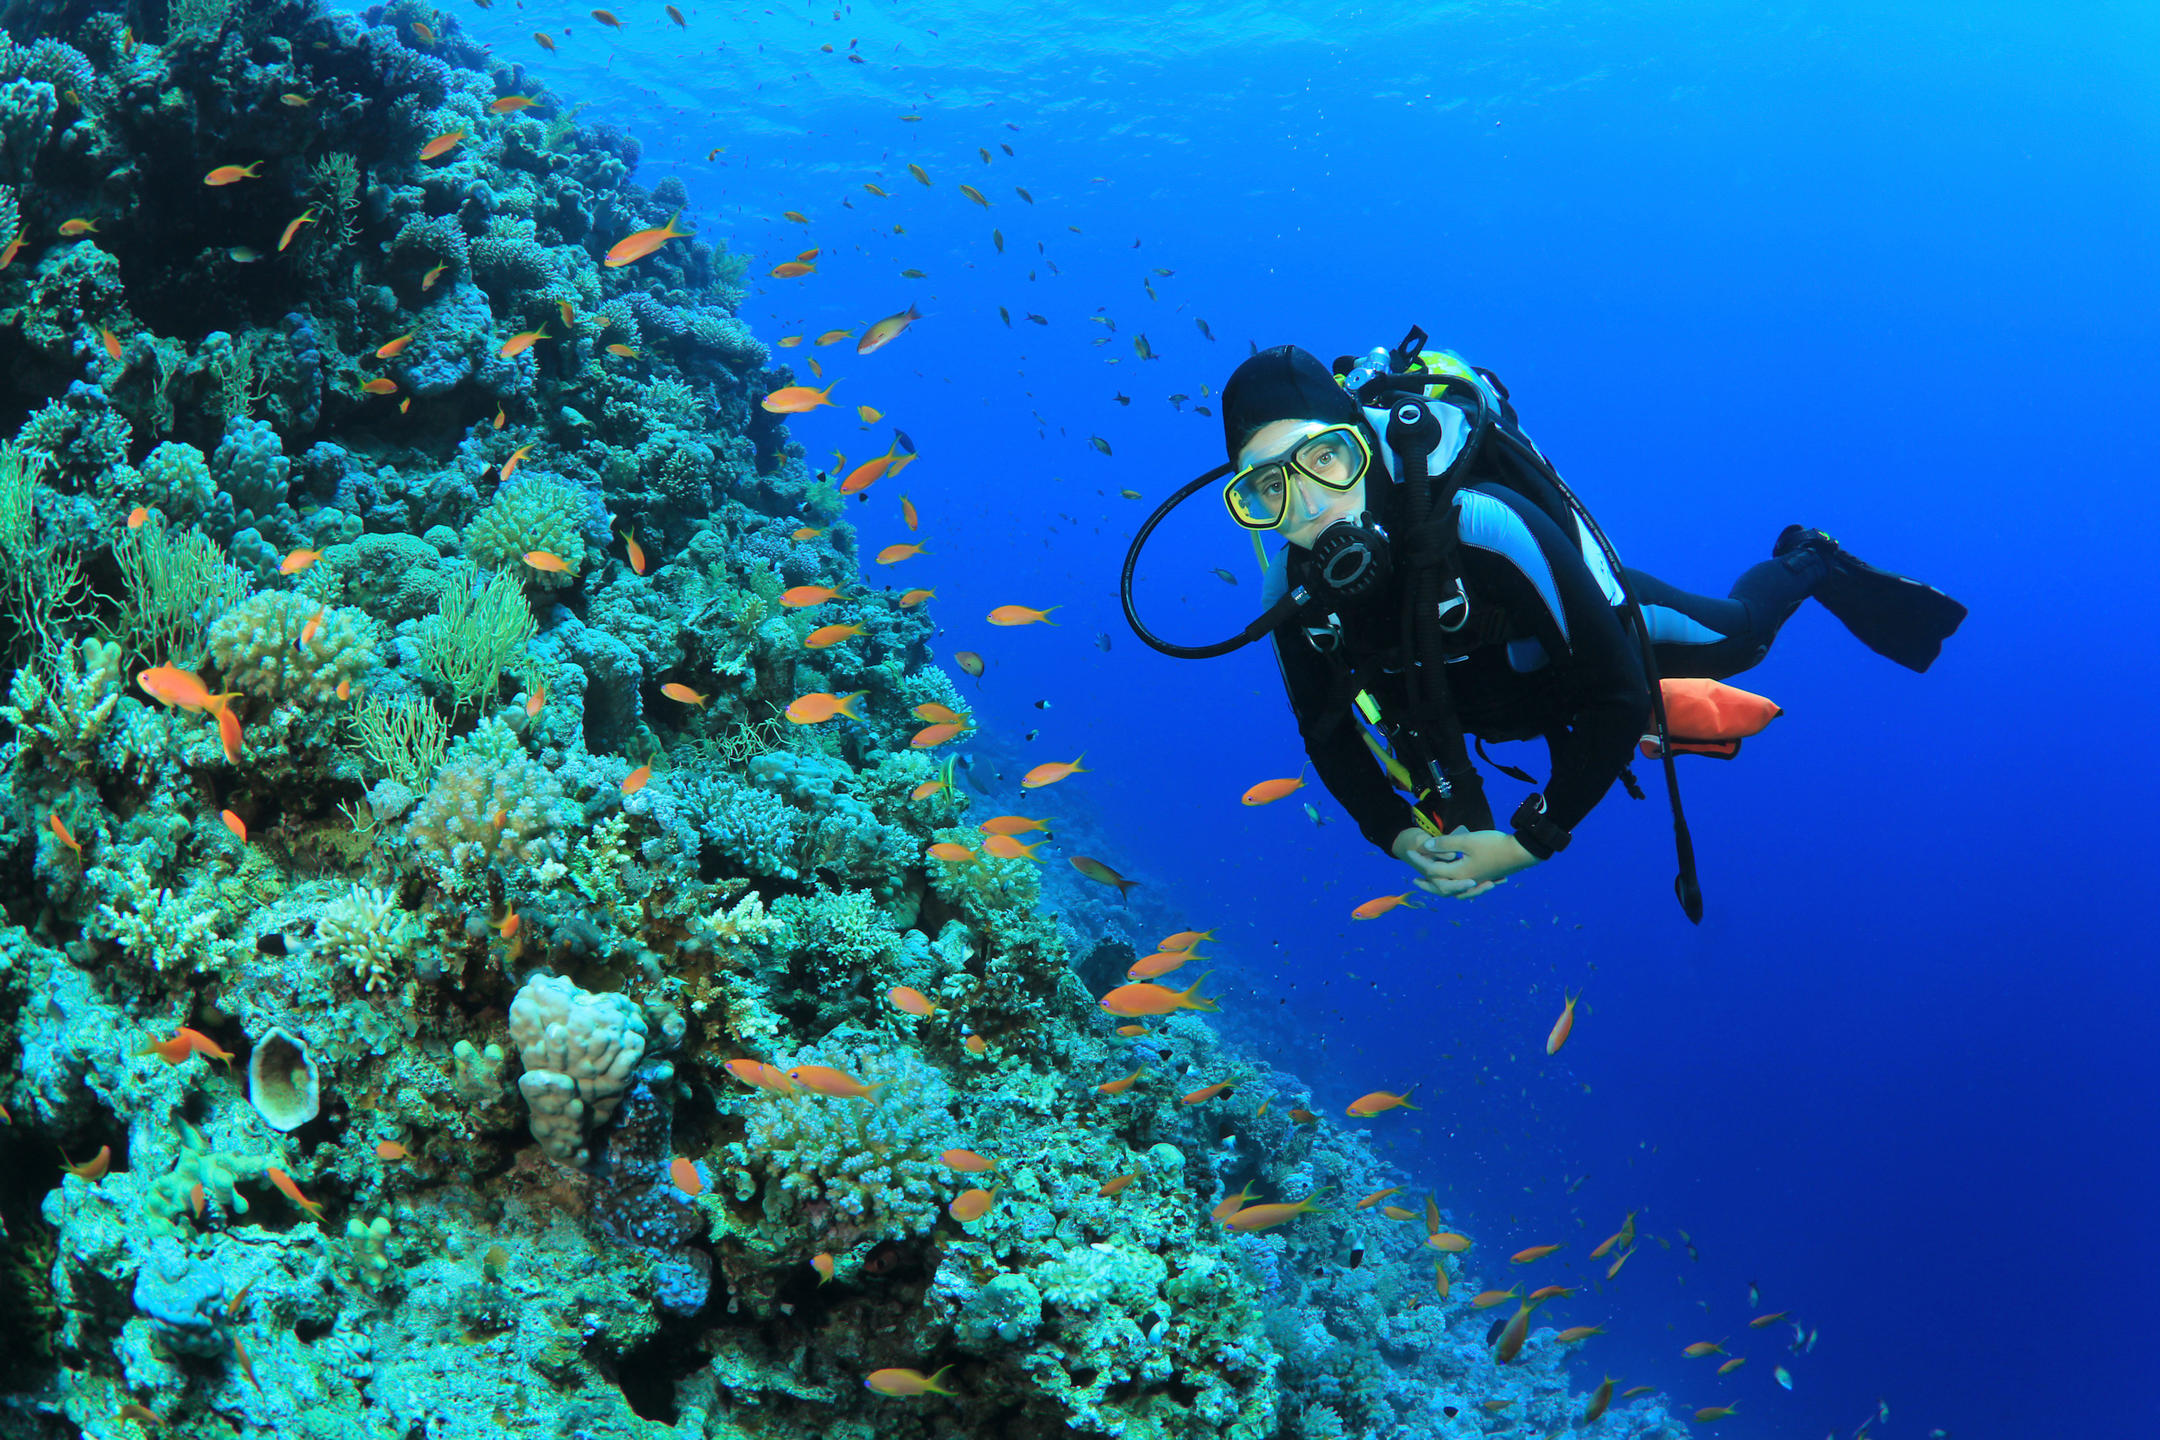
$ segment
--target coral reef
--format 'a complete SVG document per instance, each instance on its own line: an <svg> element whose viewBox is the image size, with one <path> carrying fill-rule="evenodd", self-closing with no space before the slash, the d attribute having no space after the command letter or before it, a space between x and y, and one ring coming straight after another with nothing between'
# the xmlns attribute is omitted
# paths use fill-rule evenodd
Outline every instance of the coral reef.
<svg viewBox="0 0 2160 1440"><path fill-rule="evenodd" d="M681 182L636 185L637 142L544 104L499 107L535 86L436 10L189 1L132 15L45 7L37 35L0 36L0 239L0 352L0 647L10 667L0 721L0 1435L108 1435L138 1405L178 1435L1119 1436L1128 1440L1481 1434L1479 1401L1505 1395L1525 1433L1557 1433L1582 1412L1546 1327L1505 1367L1485 1347L1488 1316L1436 1290L1421 1233L1337 1198L1401 1182L1354 1135L1288 1118L1310 1096L1241 1056L1192 1014L1126 1034L1094 1002L1138 938L1115 908L1050 888L1028 859L933 860L930 846L981 837L911 737L917 705L962 703L928 655L934 621L863 585L838 499L754 399L794 380L737 315L744 266L708 233L612 268L607 248L686 204ZM838 586L859 634L817 651L785 588ZM1268 1199L1326 1198L1281 1227L1243 1234L1210 1212L1245 1185ZM862 1383L886 1366L947 1371L949 1395L898 1401ZM862 692L859 721L789 725L785 707L813 691ZM1654 1401L1585 1434L1675 1434ZM1236 1082L1205 1106L1180 1100L1188 1072ZM238 155L261 164L244 185L195 181Z"/></svg>

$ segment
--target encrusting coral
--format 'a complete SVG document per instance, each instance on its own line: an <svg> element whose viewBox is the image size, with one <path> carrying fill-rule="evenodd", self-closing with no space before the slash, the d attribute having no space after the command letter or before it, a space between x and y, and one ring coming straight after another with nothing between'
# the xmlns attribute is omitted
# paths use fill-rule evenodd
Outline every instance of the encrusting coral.
<svg viewBox="0 0 2160 1440"><path fill-rule="evenodd" d="M47 6L37 39L0 42L1 235L0 335L19 433L0 450L0 644L13 668L0 714L0 1145L38 1160L0 1190L0 1278L35 1270L34 1340L10 1357L0 1434L109 1434L129 1404L184 1434L678 1437L1103 1434L1134 1440L1464 1434L1477 1399L1512 1396L1523 1433L1555 1433L1578 1415L1549 1329L1504 1368L1484 1348L1488 1316L1438 1292L1421 1232L1335 1200L1399 1182L1356 1137L1288 1115L1311 1097L1234 1052L1196 1015L1122 1034L1096 1004L1140 924L1025 859L936 860L933 844L981 845L971 805L911 743L917 706L963 704L929 656L933 619L863 585L839 497L756 401L795 378L738 317L745 267L709 232L612 267L608 247L685 207L681 181L640 188L634 139L573 118L517 67L488 55L444 12L189 0L163 18ZM1210 1213L1247 1184L1269 1200L1325 1195L1319 1212L1249 1234ZM859 632L817 651L784 589L833 585ZM905 1403L864 1388L874 1369L950 1366L945 1394ZM858 720L788 724L787 705L814 690L861 694ZM1627 1435L1674 1434L1652 1401L1629 1407ZM260 165L244 185L192 182L238 156ZM1189 1072L1232 1087L1188 1105Z"/></svg>

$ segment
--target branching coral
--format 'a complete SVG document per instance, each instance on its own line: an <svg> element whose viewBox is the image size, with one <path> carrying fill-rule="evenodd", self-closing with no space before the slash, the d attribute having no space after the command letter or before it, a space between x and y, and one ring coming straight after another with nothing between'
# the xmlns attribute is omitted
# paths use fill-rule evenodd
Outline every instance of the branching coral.
<svg viewBox="0 0 2160 1440"><path fill-rule="evenodd" d="M347 966L368 992L389 988L398 967L409 963L415 926L390 893L355 885L342 897L325 906L316 920L317 942L322 951Z"/></svg>
<svg viewBox="0 0 2160 1440"><path fill-rule="evenodd" d="M467 883L492 862L515 861L531 867L563 858L563 787L551 771L524 753L514 733L501 720L490 720L453 746L407 828L407 836L446 883Z"/></svg>
<svg viewBox="0 0 2160 1440"><path fill-rule="evenodd" d="M306 595L287 591L269 591L250 596L224 613L209 627L209 645L226 683L248 694L272 700L305 699L321 704L349 697L355 685L375 663L376 626L370 617L355 608L326 606ZM348 688L344 698L338 694L341 683Z"/></svg>
<svg viewBox="0 0 2160 1440"><path fill-rule="evenodd" d="M251 587L248 575L229 563L215 544L198 531L173 529L157 520L124 531L112 548L123 582L122 610L115 630L126 638L131 654L150 663L192 667L199 663L206 625L238 604Z"/></svg>
<svg viewBox="0 0 2160 1440"><path fill-rule="evenodd" d="M0 714L25 733L26 749L43 753L77 770L90 765L97 742L106 731L122 692L121 650L117 644L88 640L65 649L51 665L25 664L10 680L8 704L0 705Z"/></svg>
<svg viewBox="0 0 2160 1440"><path fill-rule="evenodd" d="M786 1094L760 1090L733 1097L745 1127L743 1138L726 1146L739 1200L752 1199L763 1179L764 1213L768 1222L821 1247L920 1233L937 1223L951 1174L937 1156L961 1142L947 1109L953 1095L941 1074L908 1051L859 1052L829 1041L778 1063L783 1070L799 1064L830 1065L891 1093L887 1100L836 1099L805 1090Z"/></svg>

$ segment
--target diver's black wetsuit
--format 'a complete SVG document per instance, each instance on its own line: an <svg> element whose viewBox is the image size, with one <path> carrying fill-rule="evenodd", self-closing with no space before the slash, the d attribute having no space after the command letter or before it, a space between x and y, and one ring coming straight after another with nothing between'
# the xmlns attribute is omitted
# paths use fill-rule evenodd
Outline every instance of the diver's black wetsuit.
<svg viewBox="0 0 2160 1440"><path fill-rule="evenodd" d="M1572 830L1604 796L1649 728L1650 694L1639 650L1579 543L1541 508L1497 483L1476 483L1462 489L1460 566L1472 608L1468 632L1488 637L1447 668L1450 689L1464 733L1493 741L1547 738L1553 771L1544 791L1548 817L1563 830ZM1692 594L1630 567L1626 581L1643 608L1660 673L1667 678L1723 678L1747 670L1764 658L1780 626L1821 581L1829 566L1817 551L1802 549L1749 568L1723 600ZM1372 843L1387 852L1398 834L1416 824L1411 811L1361 740L1342 670L1297 629L1284 629L1274 639L1305 747L1321 780ZM1372 662L1365 675L1384 684L1400 633L1400 577L1365 606L1340 613L1343 655ZM1282 594L1301 552L1284 552L1270 569L1267 599Z"/></svg>

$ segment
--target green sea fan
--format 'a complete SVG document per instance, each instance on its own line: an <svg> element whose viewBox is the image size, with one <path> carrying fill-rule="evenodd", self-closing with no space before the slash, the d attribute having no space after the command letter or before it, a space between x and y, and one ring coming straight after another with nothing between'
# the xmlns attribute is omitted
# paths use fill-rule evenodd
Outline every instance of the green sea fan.
<svg viewBox="0 0 2160 1440"><path fill-rule="evenodd" d="M520 660L536 631L535 622L518 579L507 572L444 589L438 614L420 623L415 636L420 669L450 691L454 709L470 709L497 692L503 672Z"/></svg>

